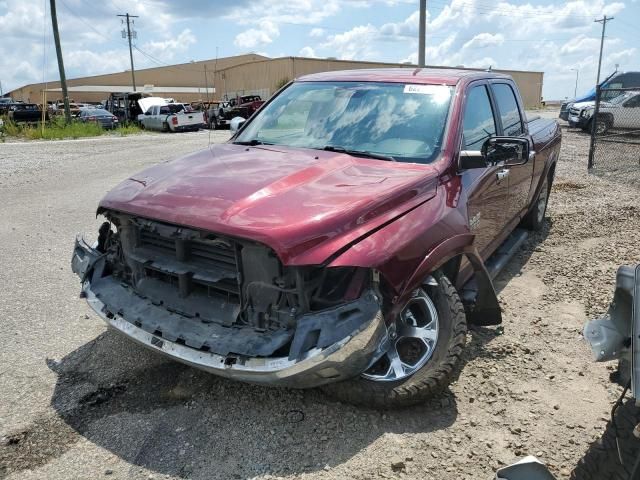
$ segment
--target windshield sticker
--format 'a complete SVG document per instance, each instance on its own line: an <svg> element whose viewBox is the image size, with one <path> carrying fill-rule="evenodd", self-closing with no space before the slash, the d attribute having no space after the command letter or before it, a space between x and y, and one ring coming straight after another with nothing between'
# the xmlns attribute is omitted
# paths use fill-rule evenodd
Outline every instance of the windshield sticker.
<svg viewBox="0 0 640 480"><path fill-rule="evenodd" d="M425 85L421 84L417 85L413 84L407 84L404 88L404 93L408 93L428 95L441 94L446 91L448 92L448 88L441 85Z"/></svg>

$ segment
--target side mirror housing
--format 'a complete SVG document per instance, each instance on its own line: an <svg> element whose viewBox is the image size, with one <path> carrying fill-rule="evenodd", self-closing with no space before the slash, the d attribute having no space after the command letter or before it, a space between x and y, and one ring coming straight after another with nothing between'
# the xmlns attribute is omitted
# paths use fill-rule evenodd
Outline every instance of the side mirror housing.
<svg viewBox="0 0 640 480"><path fill-rule="evenodd" d="M237 133L241 126L245 123L246 119L238 116L239 117L234 117L230 122L230 132L233 134Z"/></svg>
<svg viewBox="0 0 640 480"><path fill-rule="evenodd" d="M460 152L459 163L460 169L464 170L480 168L485 168L489 165L485 156L481 151L475 150L465 150Z"/></svg>
<svg viewBox="0 0 640 480"><path fill-rule="evenodd" d="M517 137L494 137L489 139L483 144L482 151L489 165L503 164L506 166L525 165L529 160L530 147L528 139Z"/></svg>
<svg viewBox="0 0 640 480"><path fill-rule="evenodd" d="M242 117L233 117L229 123L229 130L231 130L231 133L235 133L239 130L243 123L247 121L247 119Z"/></svg>
<svg viewBox="0 0 640 480"><path fill-rule="evenodd" d="M461 170L480 168L501 164L507 166L522 165L528 162L530 157L530 147L528 139L516 137L491 137L485 141L480 150L464 150L460 152L459 162L459 166Z"/></svg>

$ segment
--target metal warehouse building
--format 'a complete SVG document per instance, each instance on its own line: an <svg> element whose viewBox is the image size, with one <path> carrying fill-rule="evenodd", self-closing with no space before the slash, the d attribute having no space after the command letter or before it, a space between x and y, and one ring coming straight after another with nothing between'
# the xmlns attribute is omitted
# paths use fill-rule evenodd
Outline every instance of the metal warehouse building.
<svg viewBox="0 0 640 480"><path fill-rule="evenodd" d="M416 65L314 58L291 57L271 58L255 54L237 56L136 70L135 74L137 90L149 92L156 96L171 97L183 102L229 98L239 95L258 94L266 99L285 83L305 74L336 70L394 67L416 68ZM70 99L77 102L104 101L110 92L132 91L130 70L117 73L71 79L68 83ZM544 72L500 70L493 71L511 75L518 85L526 107L536 107L540 104ZM15 99L41 104L43 89L47 89L47 100L61 100L60 85L58 81L27 85L8 93Z"/></svg>

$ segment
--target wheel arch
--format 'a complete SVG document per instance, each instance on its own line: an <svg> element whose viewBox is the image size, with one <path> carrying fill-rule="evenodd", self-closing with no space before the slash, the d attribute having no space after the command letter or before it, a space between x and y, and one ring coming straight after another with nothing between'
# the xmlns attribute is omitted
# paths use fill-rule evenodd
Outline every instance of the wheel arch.
<svg viewBox="0 0 640 480"><path fill-rule="evenodd" d="M498 299L492 280L477 250L473 244L474 234L461 234L447 239L427 254L405 283L398 299L404 299L414 290L426 282L428 277L438 270L449 279L453 285L459 284L460 265L466 257L472 269L471 277L465 285L471 282L474 286L476 293L471 305L467 305L467 319L470 324L483 325L497 325L502 323L502 317Z"/></svg>

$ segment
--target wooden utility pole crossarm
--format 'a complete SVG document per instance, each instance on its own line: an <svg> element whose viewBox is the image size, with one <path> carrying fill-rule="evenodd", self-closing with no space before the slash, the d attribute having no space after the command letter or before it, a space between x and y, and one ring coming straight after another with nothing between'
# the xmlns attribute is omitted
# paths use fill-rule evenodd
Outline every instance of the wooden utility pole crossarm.
<svg viewBox="0 0 640 480"><path fill-rule="evenodd" d="M59 70L60 81L62 90L65 116L65 121L67 124L71 123L71 118L65 72L61 47L57 19L56 5L55 0L50 0L50 7L53 32ZM47 107L43 104L43 108Z"/></svg>

